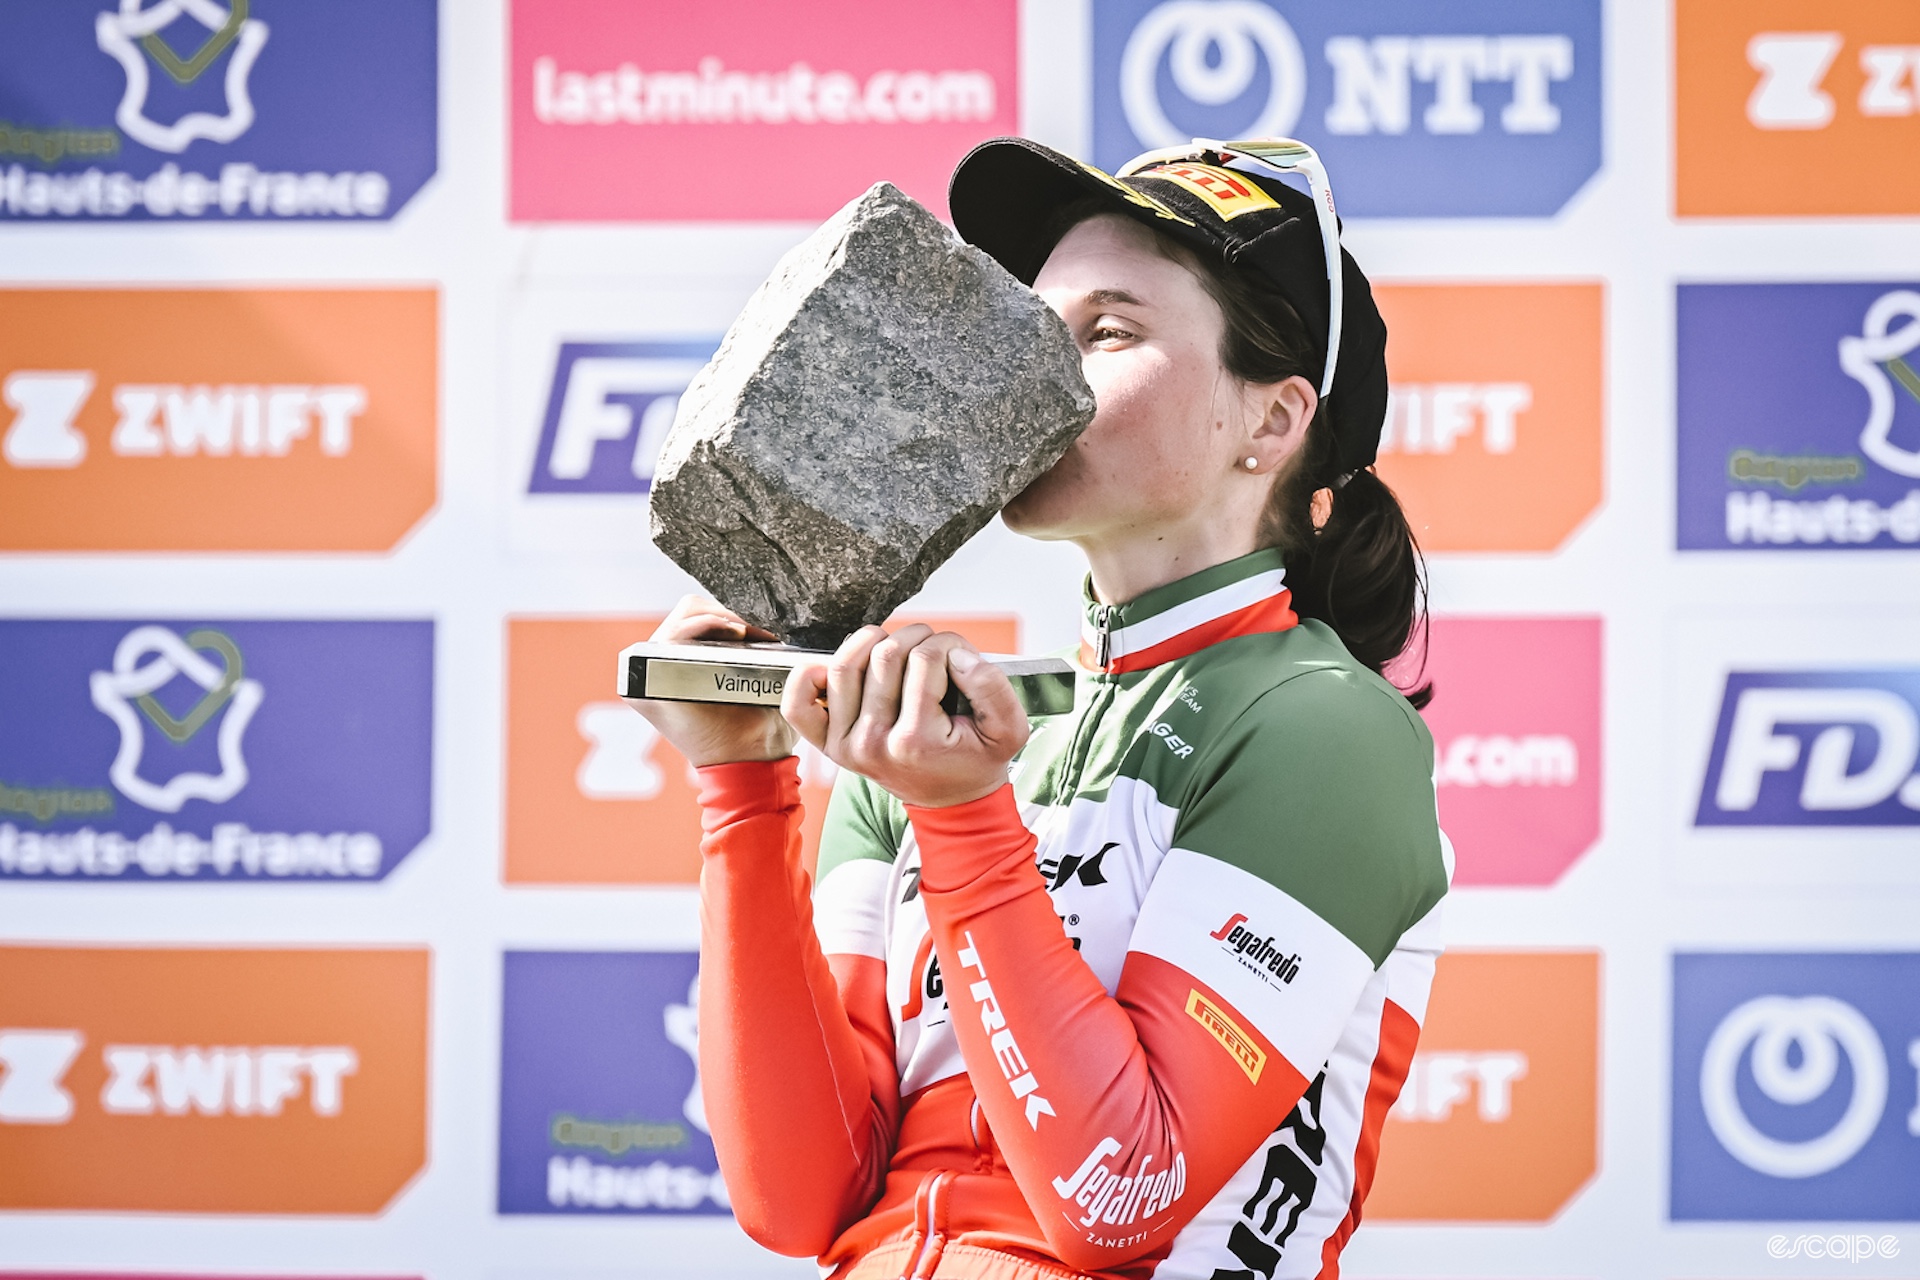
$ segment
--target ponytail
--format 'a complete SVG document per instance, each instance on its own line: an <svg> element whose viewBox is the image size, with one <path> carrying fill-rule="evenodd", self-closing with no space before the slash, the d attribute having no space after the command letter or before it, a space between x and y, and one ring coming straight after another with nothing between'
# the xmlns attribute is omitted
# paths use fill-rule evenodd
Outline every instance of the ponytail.
<svg viewBox="0 0 1920 1280"><path fill-rule="evenodd" d="M1424 633L1427 615L1424 565L1415 538L1395 494L1370 468L1352 473L1342 486L1315 489L1306 466L1297 466L1277 482L1266 511L1269 527L1280 526L1271 542L1285 553L1295 612L1328 624L1356 660L1379 673L1407 651L1417 629ZM1426 707L1433 694L1432 682L1420 682L1424 659L1411 687L1402 690L1416 709ZM1326 493L1331 499L1323 521L1314 527L1315 493Z"/></svg>

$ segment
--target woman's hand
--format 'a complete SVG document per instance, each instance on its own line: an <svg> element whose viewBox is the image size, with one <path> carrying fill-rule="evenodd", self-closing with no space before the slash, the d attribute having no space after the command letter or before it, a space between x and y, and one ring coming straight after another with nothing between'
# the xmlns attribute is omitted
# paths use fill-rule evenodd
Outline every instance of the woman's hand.
<svg viewBox="0 0 1920 1280"><path fill-rule="evenodd" d="M905 803L931 808L961 804L991 794L1007 781L1007 766L1029 737L1029 721L1004 672L984 661L962 637L915 623L891 635L872 625L847 638L827 664L796 667L786 685L781 712L797 731L835 763L872 780ZM952 682L971 702L971 714L950 718L938 705Z"/></svg>
<svg viewBox="0 0 1920 1280"><path fill-rule="evenodd" d="M795 735L777 708L651 700L631 702L693 766L748 761L775 760L793 753ZM713 600L690 595L682 599L650 639L657 642L682 643L699 640L773 641L775 636L748 623Z"/></svg>

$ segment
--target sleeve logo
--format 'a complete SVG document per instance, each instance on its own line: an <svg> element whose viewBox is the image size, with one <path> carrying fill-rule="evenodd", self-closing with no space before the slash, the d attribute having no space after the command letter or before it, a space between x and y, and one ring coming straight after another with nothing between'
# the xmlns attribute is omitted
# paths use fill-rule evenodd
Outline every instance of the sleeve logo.
<svg viewBox="0 0 1920 1280"><path fill-rule="evenodd" d="M1255 1041L1222 1007L1195 989L1191 989L1184 1010L1226 1049L1253 1084L1258 1082L1267 1060L1267 1054Z"/></svg>

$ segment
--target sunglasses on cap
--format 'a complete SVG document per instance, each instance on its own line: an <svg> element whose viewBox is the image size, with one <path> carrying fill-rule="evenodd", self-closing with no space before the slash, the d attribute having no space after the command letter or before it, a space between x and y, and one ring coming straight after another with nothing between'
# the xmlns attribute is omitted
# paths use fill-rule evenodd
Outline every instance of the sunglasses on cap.
<svg viewBox="0 0 1920 1280"><path fill-rule="evenodd" d="M1306 178L1316 209L1325 254L1329 284L1329 328L1323 377L1319 393L1323 399L1331 394L1337 364L1342 323L1343 295L1339 226L1332 192L1323 163L1311 146L1293 139L1273 138L1226 141L1196 138L1188 145L1153 150L1133 159L1119 169L1115 176L1125 178L1160 165L1193 162L1222 165L1237 159L1252 162L1284 176L1297 173Z"/></svg>

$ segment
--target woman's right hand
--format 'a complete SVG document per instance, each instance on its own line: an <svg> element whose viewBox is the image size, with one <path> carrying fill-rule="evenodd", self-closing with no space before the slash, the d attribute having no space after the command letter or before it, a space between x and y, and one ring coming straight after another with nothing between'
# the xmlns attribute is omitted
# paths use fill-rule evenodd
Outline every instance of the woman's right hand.
<svg viewBox="0 0 1920 1280"><path fill-rule="evenodd" d="M782 717L780 708L654 700L629 700L693 766L748 761L775 760L793 753L796 733ZM778 637L752 625L714 601L695 595L684 596L650 639L656 642L681 643L699 640L774 641Z"/></svg>

